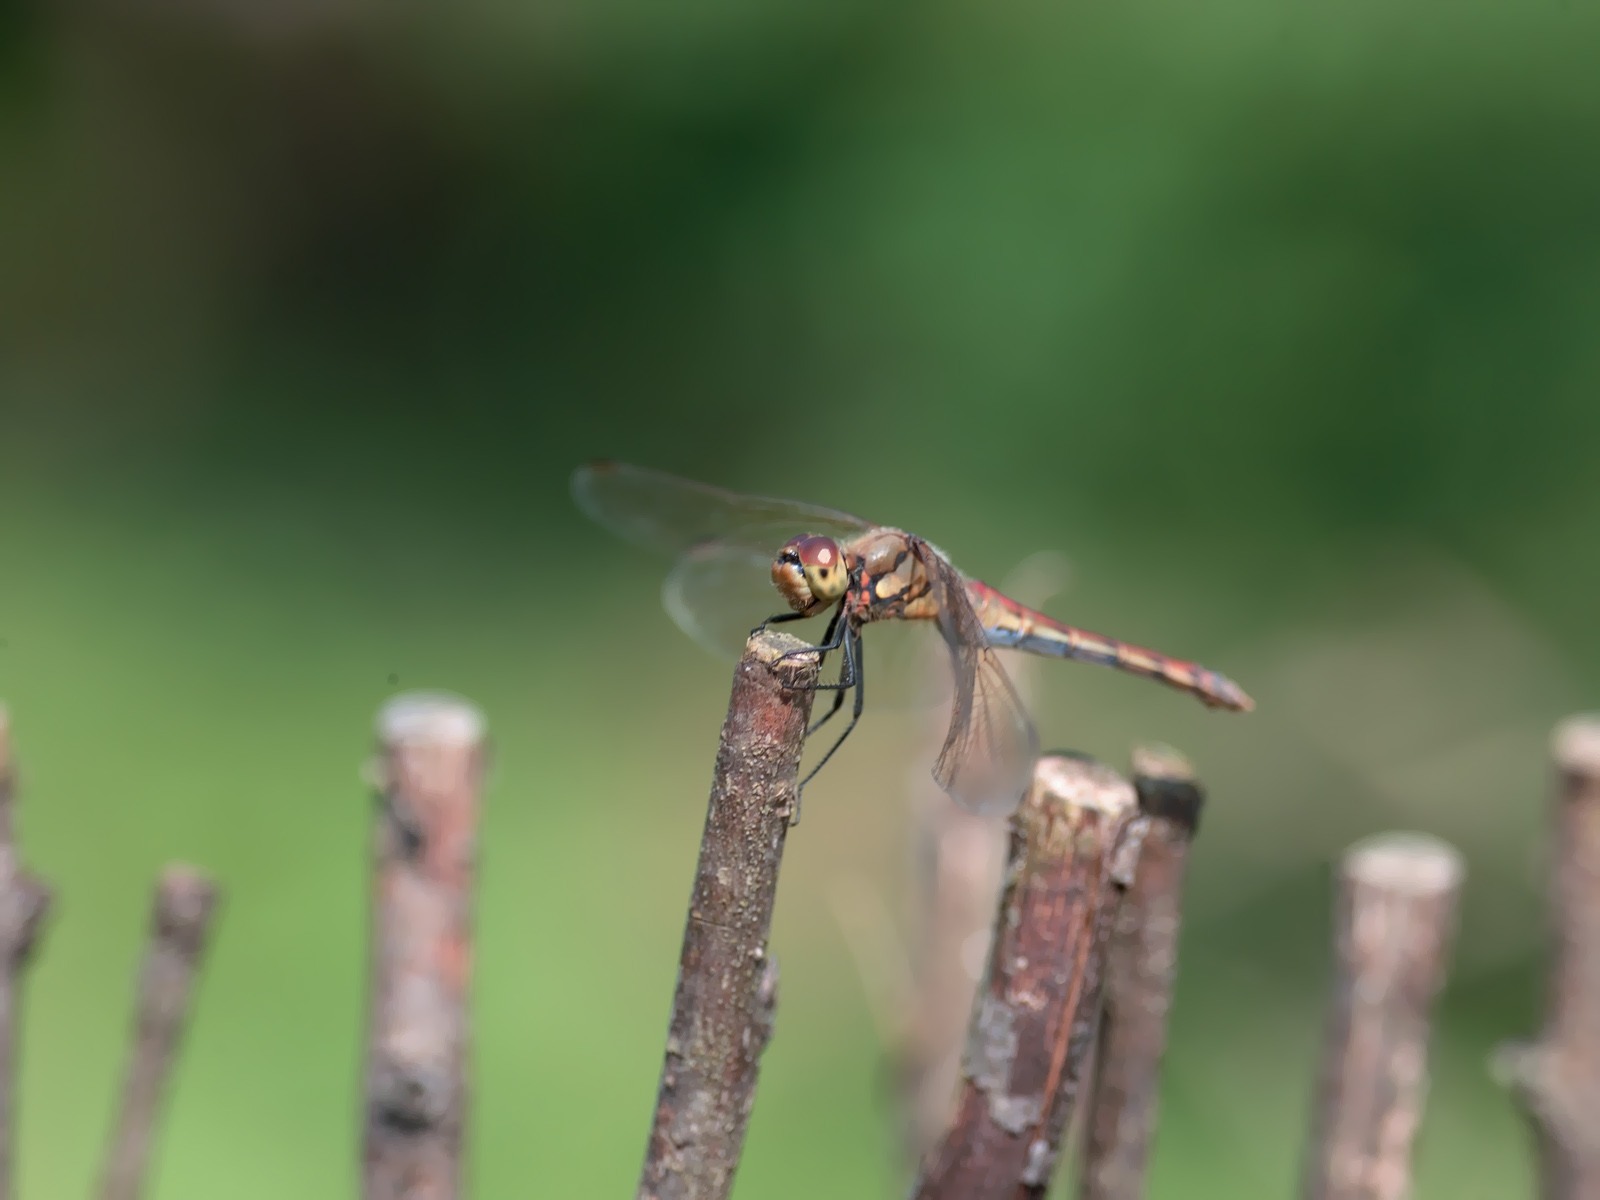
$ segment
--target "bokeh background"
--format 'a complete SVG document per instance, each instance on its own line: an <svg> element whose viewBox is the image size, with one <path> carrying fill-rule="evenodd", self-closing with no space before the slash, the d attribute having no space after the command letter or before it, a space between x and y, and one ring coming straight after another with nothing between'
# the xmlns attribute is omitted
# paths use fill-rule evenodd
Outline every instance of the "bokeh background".
<svg viewBox="0 0 1600 1200"><path fill-rule="evenodd" d="M396 688L448 687L482 703L496 733L496 767L484 825L471 1168L479 1197L630 1195L653 1100L683 914L728 674L672 628L655 598L663 568L584 523L566 497L568 470L599 454L841 507L920 531L991 580L1039 549L1066 555L1072 580L1052 612L1228 671L1260 702L1246 719L1089 667L1047 663L1036 708L1044 740L1125 763L1130 742L1156 737L1188 750L1212 789L1194 860L1154 1196L1281 1197L1294 1189L1328 973L1329 865L1346 843L1382 828L1421 828L1454 840L1471 860L1456 972L1439 1010L1433 1095L1418 1157L1420 1198L1530 1196L1523 1129L1484 1069L1493 1044L1538 1022L1548 728L1600 691L1600 12L1579 0L1070 2L496 0L382 5L365 0L7 0L0 8L0 694L14 709L26 857L58 886L61 904L27 991L21 1089L21 1195L39 1199L87 1195L117 1084L150 880L173 857L211 868L230 892L163 1138L156 1197L342 1197L355 1181L371 712ZM813 789L786 862L775 935L785 990L737 1192L741 1197L885 1197L902 1182L879 1037L831 898L867 880L905 924L907 782L927 739L913 716L880 711Z"/></svg>

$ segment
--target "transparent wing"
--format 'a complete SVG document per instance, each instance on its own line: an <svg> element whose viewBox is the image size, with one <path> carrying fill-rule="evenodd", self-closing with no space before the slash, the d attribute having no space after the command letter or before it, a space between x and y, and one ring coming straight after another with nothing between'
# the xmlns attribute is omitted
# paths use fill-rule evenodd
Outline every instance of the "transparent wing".
<svg viewBox="0 0 1600 1200"><path fill-rule="evenodd" d="M939 606L939 628L950 653L953 681L953 702L949 730L934 767L934 779L965 809L981 814L1007 813L1016 807L1027 787L1038 747L1036 731L997 654L988 646L986 633L968 599L964 582L955 568L924 543L919 543L918 553L928 571Z"/></svg>
<svg viewBox="0 0 1600 1200"><path fill-rule="evenodd" d="M862 630L869 661L866 680L868 703L873 711L895 711L935 709L948 703L953 692L944 641L929 621L882 621L870 624Z"/></svg>
<svg viewBox="0 0 1600 1200"><path fill-rule="evenodd" d="M579 509L598 523L636 546L674 556L706 543L719 542L766 554L763 572L770 567L771 558L787 539L806 532L848 540L873 527L866 521L826 507L767 497L741 494L627 464L598 462L578 468L571 478L571 491Z"/></svg>
<svg viewBox="0 0 1600 1200"><path fill-rule="evenodd" d="M770 571L774 550L765 547L721 542L710 542L689 548L679 556L663 583L662 602L674 622L698 644L719 657L735 661L742 655L750 631L766 619L784 610L785 606L771 582ZM802 637L820 637L822 617L811 621L782 627Z"/></svg>

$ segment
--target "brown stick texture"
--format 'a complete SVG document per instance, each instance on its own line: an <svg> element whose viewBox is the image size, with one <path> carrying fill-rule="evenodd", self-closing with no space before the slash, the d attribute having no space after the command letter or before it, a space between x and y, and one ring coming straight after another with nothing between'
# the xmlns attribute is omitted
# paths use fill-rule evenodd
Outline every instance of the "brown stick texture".
<svg viewBox="0 0 1600 1200"><path fill-rule="evenodd" d="M789 822L798 798L796 782L819 664L806 643L778 632L753 635L735 672L729 707L722 731L684 937L656 1109L637 1194L640 1200L719 1200L731 1191L755 1094L759 1059L772 1033L777 994L778 967L767 946L777 880Z"/></svg>
<svg viewBox="0 0 1600 1200"><path fill-rule="evenodd" d="M1388 833L1359 842L1345 853L1337 878L1335 976L1316 1111L1303 1188L1306 1200L1405 1200L1411 1189L1411 1146L1422 1117L1427 1087L1427 1050L1431 1003L1445 980L1464 862L1451 845L1419 834Z"/></svg>
<svg viewBox="0 0 1600 1200"><path fill-rule="evenodd" d="M15 772L11 749L10 715L0 704L0 1200L8 1200L13 1193L14 1101L19 973L27 966L52 900L48 886L22 868L14 833Z"/></svg>
<svg viewBox="0 0 1600 1200"><path fill-rule="evenodd" d="M379 792L374 847L372 966L365 1109L364 1194L367 1200L454 1200L462 1191L462 1136L467 1098L468 1003L471 971L471 917L478 817L485 755L483 717L470 703L449 695L414 693L396 697L379 712L376 778Z"/></svg>
<svg viewBox="0 0 1600 1200"><path fill-rule="evenodd" d="M1554 817L1555 846L1550 891L1554 944L1544 1027L1537 1044L1505 1047L1497 1056L1497 1073L1515 1089L1535 1131L1544 1200L1600 1200L1600 713L1571 718L1557 729L1552 745L1559 781Z"/></svg>
<svg viewBox="0 0 1600 1200"><path fill-rule="evenodd" d="M918 1200L991 1200L1044 1197L1093 1043L1105 954L1123 889L1131 882L1147 822L1139 815L1134 787L1109 768L1079 756L1056 754L1039 759L1029 792L1013 820L1004 889L995 923L986 977L978 991L969 1030L955 1120L940 1145L928 1155L912 1195Z"/></svg>
<svg viewBox="0 0 1600 1200"><path fill-rule="evenodd" d="M1137 747L1133 757L1135 786L1148 826L1133 882L1121 906L1107 960L1105 990L1080 1184L1082 1200L1136 1200L1144 1194L1147 1163L1156 1128L1160 1073L1177 964L1182 892L1188 851L1205 800L1189 761L1169 747Z"/></svg>
<svg viewBox="0 0 1600 1200"><path fill-rule="evenodd" d="M104 1167L100 1194L103 1200L136 1200L144 1190L164 1092L185 1027L192 990L218 900L217 887L192 867L173 865L164 869L155 889L149 942L140 977L133 1045L119 1114Z"/></svg>

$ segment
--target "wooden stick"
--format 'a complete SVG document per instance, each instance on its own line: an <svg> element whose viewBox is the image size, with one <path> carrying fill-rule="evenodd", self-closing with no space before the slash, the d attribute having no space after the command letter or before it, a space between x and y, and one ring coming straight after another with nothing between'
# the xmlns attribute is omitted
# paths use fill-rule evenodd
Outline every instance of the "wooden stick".
<svg viewBox="0 0 1600 1200"><path fill-rule="evenodd" d="M0 705L0 1200L9 1200L12 1195L15 1073L17 988L16 970L25 954L20 947L22 922L14 904L15 884L20 871L13 835L13 804L15 792L15 771L12 763L9 712Z"/></svg>
<svg viewBox="0 0 1600 1200"><path fill-rule="evenodd" d="M1167 1018L1176 974L1182 891L1188 851L1205 800L1188 760L1168 747L1137 747L1133 755L1135 788L1149 822L1134 880L1120 909L1106 967L1106 982L1080 1188L1082 1200L1135 1200L1144 1195L1146 1166L1156 1127L1160 1068L1167 1037Z"/></svg>
<svg viewBox="0 0 1600 1200"><path fill-rule="evenodd" d="M471 968L471 912L479 802L484 765L485 720L472 705L454 696L416 693L395 697L378 714L377 806L374 853L373 950L365 1111L364 1194L367 1200L454 1200L462 1188L461 1145L467 1096L468 1002Z"/></svg>
<svg viewBox="0 0 1600 1200"><path fill-rule="evenodd" d="M106 1160L100 1193L103 1200L137 1200L144 1188L164 1090L186 1022L194 981L218 899L217 887L191 866L173 865L164 869L155 889L150 935L139 984L138 1008L132 1055L125 1081L120 1114Z"/></svg>
<svg viewBox="0 0 1600 1200"><path fill-rule="evenodd" d="M1546 1021L1537 1044L1504 1046L1496 1055L1495 1074L1515 1091L1533 1127L1538 1146L1543 1200L1600 1200L1600 714L1572 718L1557 728L1552 747L1561 785L1555 804L1555 852L1550 894L1555 943L1548 988Z"/></svg>
<svg viewBox="0 0 1600 1200"><path fill-rule="evenodd" d="M956 1119L939 1146L928 1157L912 1194L918 1200L992 1200L1044 1196L1094 1039L1104 958L1122 891L1132 880L1147 822L1139 815L1134 788L1108 767L1081 757L1056 754L1040 758L1028 796L1013 819L1005 886L996 920L985 982L980 985L969 1029Z"/></svg>
<svg viewBox="0 0 1600 1200"><path fill-rule="evenodd" d="M1302 1191L1307 1200L1402 1200L1410 1194L1412 1141L1421 1120L1427 1085L1426 1059L1431 1001L1444 981L1465 863L1451 845L1419 834L1387 833L1359 842L1344 854L1338 878L1335 979L1314 1125Z"/></svg>
<svg viewBox="0 0 1600 1200"><path fill-rule="evenodd" d="M813 698L818 666L816 654L779 657L808 648L805 642L774 631L753 635L736 670L720 744L680 958L678 979L653 1123L637 1194L640 1200L719 1200L730 1192L754 1098L759 1058L772 1034L777 995L778 967L767 946L776 884L789 821L797 800L797 773Z"/></svg>
<svg viewBox="0 0 1600 1200"><path fill-rule="evenodd" d="M8 1200L13 1193L14 1078L17 1043L18 977L29 961L51 904L50 888L22 868L14 834L15 766L12 759L9 713L0 704L0 1200Z"/></svg>
<svg viewBox="0 0 1600 1200"><path fill-rule="evenodd" d="M12 943L13 970L19 972L31 964L54 902L53 890L47 882L30 871L24 870L18 873L17 884L19 895L17 931Z"/></svg>

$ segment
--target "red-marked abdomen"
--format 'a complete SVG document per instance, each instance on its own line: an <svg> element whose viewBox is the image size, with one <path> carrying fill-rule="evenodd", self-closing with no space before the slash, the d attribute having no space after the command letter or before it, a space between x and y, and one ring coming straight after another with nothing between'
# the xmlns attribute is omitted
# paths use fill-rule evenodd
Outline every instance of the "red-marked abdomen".
<svg viewBox="0 0 1600 1200"><path fill-rule="evenodd" d="M967 581L968 594L994 646L1016 648L1043 655L1095 663L1158 680L1193 695L1209 706L1248 712L1255 704L1237 684L1219 673L1195 664L1061 623L1024 606L980 582Z"/></svg>

